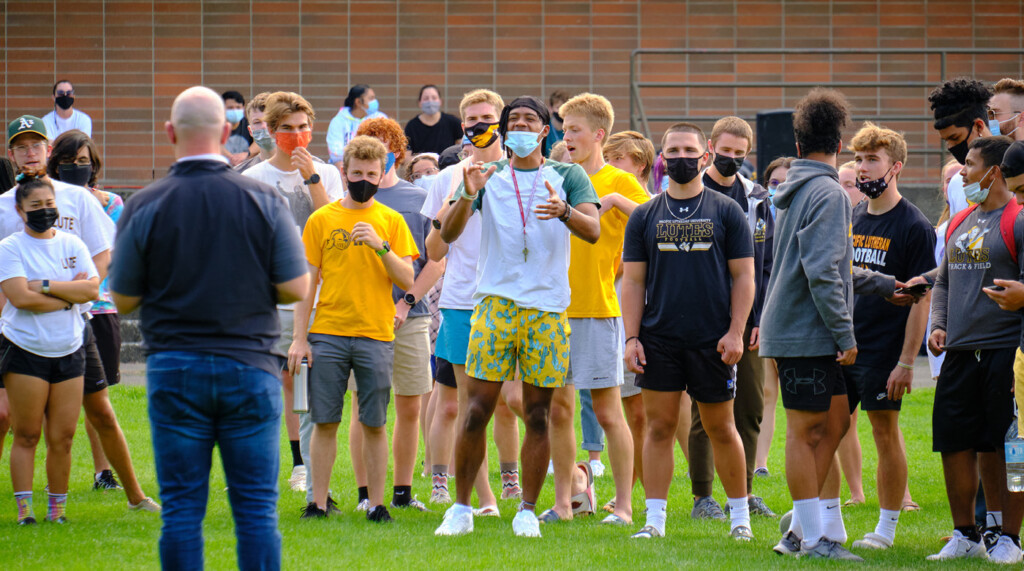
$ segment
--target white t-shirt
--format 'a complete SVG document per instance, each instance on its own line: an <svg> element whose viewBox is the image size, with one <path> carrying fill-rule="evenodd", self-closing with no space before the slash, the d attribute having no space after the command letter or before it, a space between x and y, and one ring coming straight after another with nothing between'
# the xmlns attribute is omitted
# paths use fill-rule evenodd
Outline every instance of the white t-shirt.
<svg viewBox="0 0 1024 571"><path fill-rule="evenodd" d="M298 234L300 238L306 222L314 210L309 188L305 184L299 170L283 171L274 166L268 161L264 161L245 170L242 175L258 180L275 188L286 201L295 220ZM339 170L333 165L314 161L314 167L320 178L330 201L339 200L343 197L344 192ZM285 310L293 310L295 304L279 304L278 308Z"/></svg>
<svg viewBox="0 0 1024 571"><path fill-rule="evenodd" d="M947 187L947 200L950 207L950 218L954 217L960 211L966 209L969 205L964 192L963 178L957 173L951 179Z"/></svg>
<svg viewBox="0 0 1024 571"><path fill-rule="evenodd" d="M59 215L54 227L79 237L83 241L88 249L91 257L113 248L116 226L90 191L82 187L69 184L50 178L55 191L55 200ZM0 195L0 239L24 230L24 225L16 209L14 189Z"/></svg>
<svg viewBox="0 0 1024 571"><path fill-rule="evenodd" d="M479 301L488 296L498 296L512 300L520 307L555 313L564 313L570 302L568 271L570 260L570 233L564 223L556 219L540 220L532 210L548 199L549 193L543 181L549 182L560 198L573 206L585 203L601 204L585 171L578 165L546 160L541 170L515 170L525 221L525 240L528 253L524 261L524 226L508 160L504 159L484 166L496 165L497 169L487 182L473 206L482 217L481 253L477 268L477 288L473 301Z"/></svg>
<svg viewBox="0 0 1024 571"><path fill-rule="evenodd" d="M480 254L481 230L481 216L471 216L459 238L449 245L443 286L437 307L451 309L472 310L474 306L473 297L476 291L478 258ZM449 202L453 194L462 183L463 168L473 163L471 157L455 165L450 166L439 173L428 190L421 212L424 216L433 219L445 203Z"/></svg>
<svg viewBox="0 0 1024 571"><path fill-rule="evenodd" d="M58 230L52 239L36 239L23 232L18 232L0 241L0 283L12 278L23 277L30 281L44 279L55 281L73 281L75 275L83 271L91 278L99 275L86 246L78 237ZM17 309L8 300L2 311L2 334L20 348L40 356L52 358L65 356L77 350L83 343L84 321L80 307L43 313Z"/></svg>
<svg viewBox="0 0 1024 571"><path fill-rule="evenodd" d="M83 131L88 136L92 137L92 119L85 113L73 108L71 118L65 119L58 116L55 110L48 113L42 118L46 127L48 137L51 142L55 140L59 135L66 131L77 129Z"/></svg>

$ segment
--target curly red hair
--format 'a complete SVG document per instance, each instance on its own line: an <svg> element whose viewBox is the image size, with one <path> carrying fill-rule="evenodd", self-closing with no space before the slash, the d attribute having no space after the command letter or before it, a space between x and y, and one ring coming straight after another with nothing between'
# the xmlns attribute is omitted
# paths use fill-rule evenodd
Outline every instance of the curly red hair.
<svg viewBox="0 0 1024 571"><path fill-rule="evenodd" d="M390 152L394 153L397 164L401 164L405 158L406 150L408 146L408 140L401 126L395 120L388 118L375 118L364 120L360 125L356 134L374 137L383 142Z"/></svg>

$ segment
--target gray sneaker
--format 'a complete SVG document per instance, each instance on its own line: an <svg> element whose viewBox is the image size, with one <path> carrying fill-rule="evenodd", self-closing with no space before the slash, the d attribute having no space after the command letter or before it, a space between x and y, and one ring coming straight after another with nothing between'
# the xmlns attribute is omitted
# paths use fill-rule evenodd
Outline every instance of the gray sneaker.
<svg viewBox="0 0 1024 571"><path fill-rule="evenodd" d="M815 547L810 549L801 549L800 557L831 559L862 562L865 560L849 551L839 543L823 537L819 541Z"/></svg>
<svg viewBox="0 0 1024 571"><path fill-rule="evenodd" d="M753 540L753 536L752 532L750 528L746 526L741 525L732 529L730 536L734 539L738 541L743 541L748 542Z"/></svg>
<svg viewBox="0 0 1024 571"><path fill-rule="evenodd" d="M693 509L691 513L691 518L696 519L711 519L723 521L727 519L721 507L712 496L705 496L695 500Z"/></svg>
<svg viewBox="0 0 1024 571"><path fill-rule="evenodd" d="M750 496L748 499L749 514L754 515L758 515L771 518L775 518L778 517L766 504L762 498L757 496Z"/></svg>
<svg viewBox="0 0 1024 571"><path fill-rule="evenodd" d="M781 555L797 556L800 552L801 548L801 538L791 531L787 531L782 537L777 545L773 547L773 551Z"/></svg>

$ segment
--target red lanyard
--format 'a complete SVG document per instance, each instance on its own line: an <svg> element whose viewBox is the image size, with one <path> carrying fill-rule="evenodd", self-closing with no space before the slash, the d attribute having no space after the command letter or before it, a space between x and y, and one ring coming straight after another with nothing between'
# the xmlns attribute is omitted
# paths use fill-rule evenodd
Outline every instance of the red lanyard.
<svg viewBox="0 0 1024 571"><path fill-rule="evenodd" d="M525 262L528 255L528 249L526 241L526 226L527 222L526 215L526 211L532 211L532 205L534 198L537 185L542 176L542 172L543 164L539 168L531 189L530 201L525 210L524 208L517 180L515 173L515 169L510 166L511 176L514 186L523 226L523 236L524 246L523 253Z"/></svg>

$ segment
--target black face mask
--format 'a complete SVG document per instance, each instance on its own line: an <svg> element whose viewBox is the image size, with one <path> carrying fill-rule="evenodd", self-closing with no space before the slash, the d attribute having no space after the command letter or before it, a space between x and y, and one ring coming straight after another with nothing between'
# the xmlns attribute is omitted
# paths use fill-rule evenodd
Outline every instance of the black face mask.
<svg viewBox="0 0 1024 571"><path fill-rule="evenodd" d="M86 164L82 165L76 164L62 164L58 166L58 178L63 182L74 185L81 186L87 186L92 176L92 164Z"/></svg>
<svg viewBox="0 0 1024 571"><path fill-rule="evenodd" d="M38 233L42 233L52 228L59 216L57 208L42 208L35 210L26 212L27 219L26 226L30 229Z"/></svg>
<svg viewBox="0 0 1024 571"><path fill-rule="evenodd" d="M65 95L55 97L55 102L57 106L64 110L71 108L74 102L75 98L73 96Z"/></svg>
<svg viewBox="0 0 1024 571"><path fill-rule="evenodd" d="M856 181L856 185L859 191L870 199L875 199L881 196L888 188L888 182L885 177L890 173L893 167L889 167L891 168L878 179L863 181Z"/></svg>
<svg viewBox="0 0 1024 571"><path fill-rule="evenodd" d="M497 132L499 124L498 122L491 123L483 122L478 122L472 126L464 129L465 136L470 140L474 147L483 149L492 145L498 138Z"/></svg>
<svg viewBox="0 0 1024 571"><path fill-rule="evenodd" d="M719 173L724 177L730 177L736 174L744 162L744 157L739 157L735 158L729 157L717 153L713 163Z"/></svg>
<svg viewBox="0 0 1024 571"><path fill-rule="evenodd" d="M666 172L670 178L678 184L686 184L693 180L699 173L699 157L695 158L666 158Z"/></svg>
<svg viewBox="0 0 1024 571"><path fill-rule="evenodd" d="M348 181L348 191L352 199L358 203L364 203L371 199L374 196L378 189L378 185L365 180L361 180L359 181Z"/></svg>
<svg viewBox="0 0 1024 571"><path fill-rule="evenodd" d="M961 165L965 164L966 157L969 152L968 145L969 133L967 138L966 138L960 143L947 149L950 153L957 161Z"/></svg>

